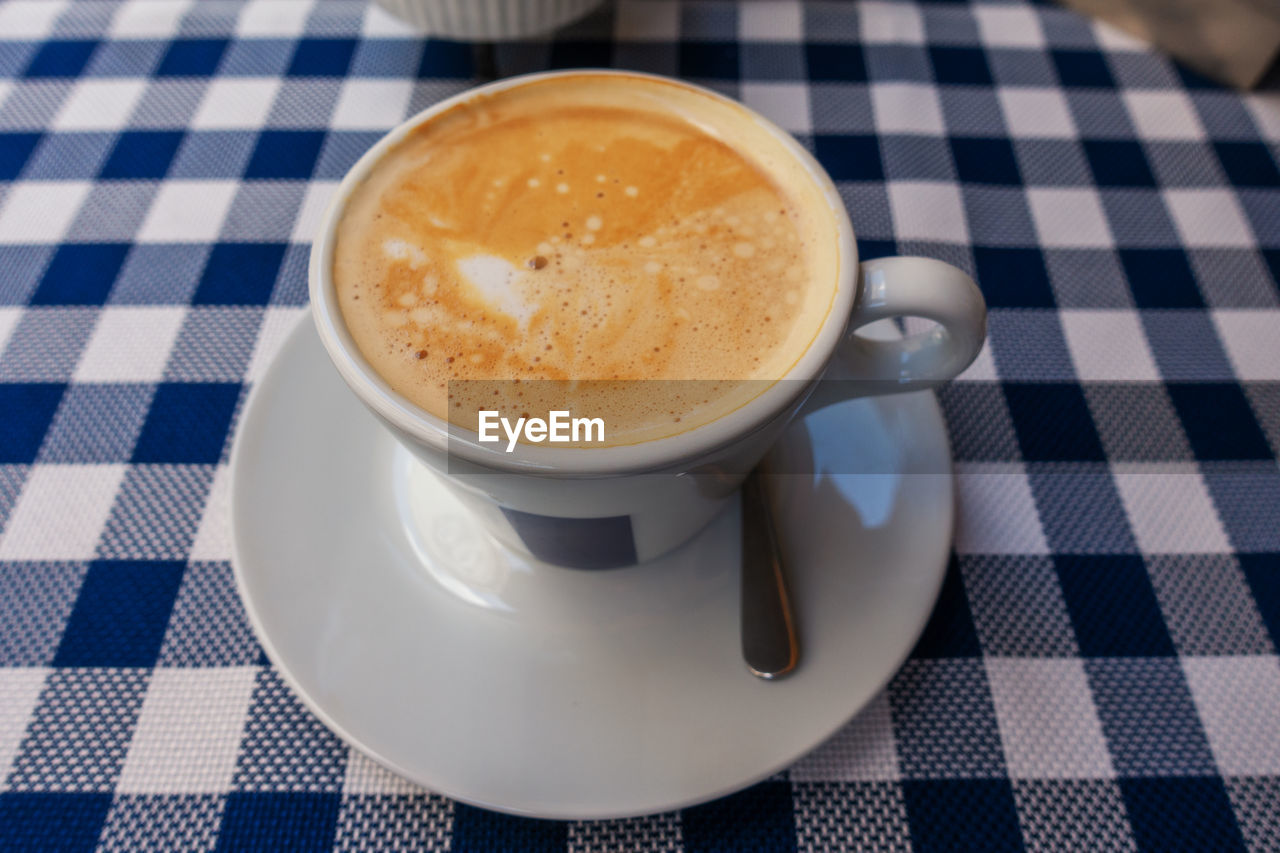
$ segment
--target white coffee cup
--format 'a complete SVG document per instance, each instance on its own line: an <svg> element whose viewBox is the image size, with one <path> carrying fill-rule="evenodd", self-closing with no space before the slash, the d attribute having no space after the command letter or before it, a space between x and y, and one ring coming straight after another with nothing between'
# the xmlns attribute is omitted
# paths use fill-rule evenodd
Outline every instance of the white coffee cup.
<svg viewBox="0 0 1280 853"><path fill-rule="evenodd" d="M383 9L430 35L454 40L507 41L543 35L582 17L602 4L603 0L373 0Z"/></svg>
<svg viewBox="0 0 1280 853"><path fill-rule="evenodd" d="M478 96L541 80L584 73L664 80L724 101L723 96L686 83L637 73L593 70L549 72L505 79L461 93L414 116L374 145L348 172L325 213L311 252L309 276L313 318L324 346L345 382L407 449L438 474L499 542L546 562L572 568L613 568L652 560L685 542L712 520L797 413L851 396L924 390L955 377L973 361L984 343L986 310L981 294L971 278L953 266L927 258L893 257L860 262L848 214L829 175L798 142L761 116L756 119L805 167L828 204L838 235L838 280L832 306L814 338L787 374L745 405L709 423L681 433L635 444L603 447L561 447L521 444L511 453L502 444L480 443L478 434L435 417L398 394L365 360L345 325L336 296L332 272L335 232L348 198L388 150L435 115ZM901 316L923 317L936 323L929 331L890 341L861 337L856 330L873 322ZM832 360L840 359L860 383L819 383Z"/></svg>

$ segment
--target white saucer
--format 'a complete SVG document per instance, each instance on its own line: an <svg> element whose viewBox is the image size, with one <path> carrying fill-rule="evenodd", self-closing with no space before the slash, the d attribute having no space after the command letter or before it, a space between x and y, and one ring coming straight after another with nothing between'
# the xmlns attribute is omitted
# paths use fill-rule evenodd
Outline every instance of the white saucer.
<svg viewBox="0 0 1280 853"><path fill-rule="evenodd" d="M949 448L938 404L929 393L848 402L824 410L791 427L775 454L783 471L813 456L815 476L779 475L770 480L801 631L803 664L787 679L769 684L749 675L739 655L739 520L735 505L687 546L657 562L629 569L581 573L514 557L487 539L439 484L402 450L344 386L319 343L308 317L302 319L249 399L232 456L232 513L235 574L250 620L270 659L309 708L342 738L383 765L434 791L485 808L545 818L607 818L670 810L725 795L782 770L833 733L878 692L905 658L923 627L941 586L954 520Z"/></svg>

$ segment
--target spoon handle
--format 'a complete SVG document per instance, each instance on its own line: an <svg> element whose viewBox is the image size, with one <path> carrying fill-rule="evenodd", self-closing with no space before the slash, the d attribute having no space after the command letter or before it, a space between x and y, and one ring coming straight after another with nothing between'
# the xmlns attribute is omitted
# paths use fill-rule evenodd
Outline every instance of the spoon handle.
<svg viewBox="0 0 1280 853"><path fill-rule="evenodd" d="M799 661L799 647L796 629L782 567L780 552L761 475L758 467L750 473L742 488L742 525L741 636L743 657L750 672L763 679L776 679L792 671Z"/></svg>

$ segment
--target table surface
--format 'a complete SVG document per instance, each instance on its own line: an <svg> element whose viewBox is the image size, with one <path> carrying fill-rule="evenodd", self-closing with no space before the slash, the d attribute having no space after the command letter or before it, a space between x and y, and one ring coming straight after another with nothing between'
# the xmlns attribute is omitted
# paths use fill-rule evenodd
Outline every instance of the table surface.
<svg viewBox="0 0 1280 853"><path fill-rule="evenodd" d="M305 304L308 242L326 198L356 157L401 118L475 83L467 46L417 38L379 10L346 0L0 2L0 848L344 848L573 849L1280 849L1280 170L1280 95L1226 91L1117 32L1050 4L619 2L550 40L499 49L499 72L606 65L680 75L743 99L809 144L840 185L866 257L905 252L944 258L976 274L991 308L988 348L962 378L940 392L956 456L959 524L943 596L923 639L885 692L831 741L779 776L737 795L678 813L621 822L552 823L489 814L403 784L351 752L300 707L257 648L233 588L229 561L227 443L243 396Z"/></svg>

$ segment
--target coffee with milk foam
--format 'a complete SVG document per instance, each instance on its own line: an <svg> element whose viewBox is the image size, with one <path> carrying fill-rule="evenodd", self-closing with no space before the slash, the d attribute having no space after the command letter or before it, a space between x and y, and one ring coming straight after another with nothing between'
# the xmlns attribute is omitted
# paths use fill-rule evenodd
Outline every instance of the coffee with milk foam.
<svg viewBox="0 0 1280 853"><path fill-rule="evenodd" d="M586 73L524 84L472 99L431 118L386 153L350 197L338 227L332 269L342 315L361 353L393 389L431 414L474 429L478 408L569 405L609 424L609 444L647 440L681 432L723 416L787 373L818 333L834 300L838 264L836 226L829 202L801 162L745 109L671 82L629 76ZM674 380L700 380L696 390Z"/></svg>

